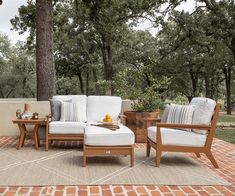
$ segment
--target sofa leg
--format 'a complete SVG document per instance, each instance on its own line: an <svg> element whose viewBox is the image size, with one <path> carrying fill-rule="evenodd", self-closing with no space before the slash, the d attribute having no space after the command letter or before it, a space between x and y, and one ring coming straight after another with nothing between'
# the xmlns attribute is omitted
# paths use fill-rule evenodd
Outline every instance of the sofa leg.
<svg viewBox="0 0 235 196"><path fill-rule="evenodd" d="M206 153L206 155L211 162L215 168L219 168L219 167L214 157L211 152L212 151L210 151Z"/></svg>
<svg viewBox="0 0 235 196"><path fill-rule="evenodd" d="M162 152L160 150L156 150L156 167L160 167L161 156Z"/></svg>
<svg viewBox="0 0 235 196"><path fill-rule="evenodd" d="M47 137L45 145L45 151L48 151L48 147L49 145L48 144L49 142Z"/></svg>
<svg viewBox="0 0 235 196"><path fill-rule="evenodd" d="M86 167L87 161L87 157L83 155L83 167Z"/></svg>
<svg viewBox="0 0 235 196"><path fill-rule="evenodd" d="M148 139L147 138L147 144L146 151L146 155L148 158L150 154L151 146Z"/></svg>
<svg viewBox="0 0 235 196"><path fill-rule="evenodd" d="M131 167L135 166L134 165L134 146L132 146L130 156Z"/></svg>

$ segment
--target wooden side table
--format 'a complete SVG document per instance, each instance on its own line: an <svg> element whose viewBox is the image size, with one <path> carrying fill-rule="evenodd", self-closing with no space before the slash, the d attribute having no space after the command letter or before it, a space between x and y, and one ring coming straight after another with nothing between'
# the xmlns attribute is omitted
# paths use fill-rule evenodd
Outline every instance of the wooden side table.
<svg viewBox="0 0 235 196"><path fill-rule="evenodd" d="M19 119L13 120L13 123L18 125L20 132L19 141L17 147L18 150L22 147L24 146L24 142L27 130L26 127L27 123L28 124L34 125L33 133L35 146L36 151L40 146L40 142L38 132L39 127L44 124L45 124L45 118L41 118L39 119L28 119L30 120L24 119Z"/></svg>

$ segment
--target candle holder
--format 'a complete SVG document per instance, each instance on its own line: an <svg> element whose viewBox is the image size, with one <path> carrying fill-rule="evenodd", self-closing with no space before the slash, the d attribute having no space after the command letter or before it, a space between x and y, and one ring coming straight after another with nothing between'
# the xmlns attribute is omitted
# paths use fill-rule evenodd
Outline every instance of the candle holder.
<svg viewBox="0 0 235 196"><path fill-rule="evenodd" d="M21 109L17 109L16 112L16 117L19 119L21 119L22 112Z"/></svg>
<svg viewBox="0 0 235 196"><path fill-rule="evenodd" d="M34 114L33 112L33 117L32 118L36 120L37 119L39 119L39 114L35 112Z"/></svg>

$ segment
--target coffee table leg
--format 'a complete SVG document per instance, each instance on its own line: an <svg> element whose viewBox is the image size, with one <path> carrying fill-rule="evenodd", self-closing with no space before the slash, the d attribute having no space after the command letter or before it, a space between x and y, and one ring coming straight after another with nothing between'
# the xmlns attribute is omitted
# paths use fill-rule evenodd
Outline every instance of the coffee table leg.
<svg viewBox="0 0 235 196"><path fill-rule="evenodd" d="M18 150L23 146L25 138L26 132L26 128L24 124L18 124L19 130L20 128L20 133L18 147L17 148Z"/></svg>
<svg viewBox="0 0 235 196"><path fill-rule="evenodd" d="M38 130L40 126L40 124L35 124L34 131L33 130L34 138L35 148L37 151L40 144L39 143Z"/></svg>

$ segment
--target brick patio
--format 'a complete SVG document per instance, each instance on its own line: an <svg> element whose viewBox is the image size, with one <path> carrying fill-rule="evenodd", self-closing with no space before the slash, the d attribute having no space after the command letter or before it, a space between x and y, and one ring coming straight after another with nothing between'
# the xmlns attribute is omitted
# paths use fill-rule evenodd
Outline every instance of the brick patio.
<svg viewBox="0 0 235 196"><path fill-rule="evenodd" d="M63 195L108 195L113 195L122 196L126 195L130 196L141 195L141 196L148 195L191 195L189 196L198 195L235 195L235 145L226 142L221 140L215 139L213 146L213 153L220 167L219 169L214 169L211 164L208 160L204 155L199 159L194 156L194 154L190 154L193 158L197 159L201 162L206 165L213 170L219 175L232 184L233 185L227 186L166 186L168 185L160 186L155 185L147 186L129 186L124 185L120 186L107 185L99 186L57 186L35 187L0 187L0 195L8 196L15 195L28 195L32 196L41 195L54 195L58 196ZM15 146L17 142L17 138L13 137L0 137L0 147L10 147ZM70 144L64 142L60 142L60 145L74 145L74 142L70 142ZM145 144L137 144L136 147L141 148L145 148ZM27 142L26 147L32 146L32 142Z"/></svg>

